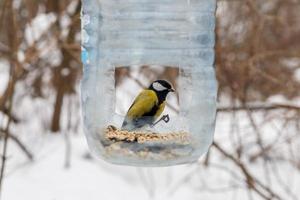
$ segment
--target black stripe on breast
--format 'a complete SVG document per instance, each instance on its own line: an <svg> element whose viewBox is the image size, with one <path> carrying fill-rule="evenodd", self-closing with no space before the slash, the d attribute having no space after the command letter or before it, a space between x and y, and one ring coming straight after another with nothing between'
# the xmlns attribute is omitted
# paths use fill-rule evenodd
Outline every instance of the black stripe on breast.
<svg viewBox="0 0 300 200"><path fill-rule="evenodd" d="M134 125L139 128L147 124L152 124L154 120L154 117L159 108L160 105L155 105L149 112L145 113L140 117L134 120L133 121Z"/></svg>
<svg viewBox="0 0 300 200"><path fill-rule="evenodd" d="M153 116L154 118L154 116L158 110L160 105L154 105L150 111L146 113L145 113L141 116Z"/></svg>

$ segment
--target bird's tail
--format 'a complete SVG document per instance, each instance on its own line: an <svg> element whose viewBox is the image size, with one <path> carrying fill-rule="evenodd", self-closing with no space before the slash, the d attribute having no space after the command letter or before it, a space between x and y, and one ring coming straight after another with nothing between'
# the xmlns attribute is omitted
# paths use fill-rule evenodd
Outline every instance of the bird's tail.
<svg viewBox="0 0 300 200"><path fill-rule="evenodd" d="M123 130L131 131L134 130L134 126L133 125L127 117L126 117L123 122L121 128Z"/></svg>
<svg viewBox="0 0 300 200"><path fill-rule="evenodd" d="M127 118L129 117L125 117L124 121L123 121L121 129L123 130L132 131L136 129L142 128L143 127L148 124L151 125L153 121L153 117L151 116L144 116L136 119L132 119L134 120Z"/></svg>

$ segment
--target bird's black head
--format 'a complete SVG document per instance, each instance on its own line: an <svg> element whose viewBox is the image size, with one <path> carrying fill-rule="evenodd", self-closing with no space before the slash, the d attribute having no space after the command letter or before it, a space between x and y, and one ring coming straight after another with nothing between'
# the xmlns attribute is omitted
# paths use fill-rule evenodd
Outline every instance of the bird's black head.
<svg viewBox="0 0 300 200"><path fill-rule="evenodd" d="M175 91L172 87L172 85L168 82L164 80L157 80L153 82L152 83L149 87L149 89L155 91L158 97L161 102L165 100L167 95L169 92L173 92Z"/></svg>

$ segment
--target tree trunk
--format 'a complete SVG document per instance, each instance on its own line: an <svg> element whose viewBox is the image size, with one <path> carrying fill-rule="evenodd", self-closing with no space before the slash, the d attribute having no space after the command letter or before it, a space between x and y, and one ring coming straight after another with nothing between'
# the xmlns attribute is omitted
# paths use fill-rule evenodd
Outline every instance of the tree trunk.
<svg viewBox="0 0 300 200"><path fill-rule="evenodd" d="M57 90L57 92L56 99L54 107L54 109L52 117L51 131L54 132L58 132L60 129L60 120L62 105L63 104L64 92L63 87L62 87Z"/></svg>

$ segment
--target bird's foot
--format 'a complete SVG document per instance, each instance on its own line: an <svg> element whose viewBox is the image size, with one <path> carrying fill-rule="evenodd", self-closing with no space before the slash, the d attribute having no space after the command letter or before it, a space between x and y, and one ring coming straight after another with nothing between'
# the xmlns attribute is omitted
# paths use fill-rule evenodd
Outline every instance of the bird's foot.
<svg viewBox="0 0 300 200"><path fill-rule="evenodd" d="M159 120L154 123L151 124L150 127L153 127L159 123L161 121L165 121L163 122L168 123L170 120L170 118L168 114L167 115L163 115Z"/></svg>

